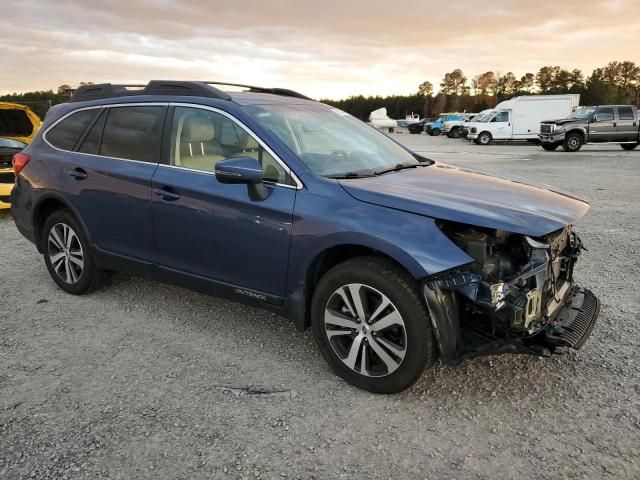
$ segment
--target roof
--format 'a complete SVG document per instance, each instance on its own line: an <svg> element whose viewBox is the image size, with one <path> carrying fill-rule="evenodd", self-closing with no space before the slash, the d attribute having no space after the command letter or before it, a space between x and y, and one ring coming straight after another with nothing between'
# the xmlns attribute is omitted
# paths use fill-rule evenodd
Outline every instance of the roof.
<svg viewBox="0 0 640 480"><path fill-rule="evenodd" d="M166 99L170 97L197 97L235 102L241 105L253 104L282 103L305 103L313 100L293 90L275 87L260 87L248 85L217 82L199 81L152 80L146 85L139 84L135 85L115 84L110 83L85 85L74 90L69 103L128 98L131 99L135 98L139 101L152 97ZM218 86L230 86L244 88L245 92L229 92L221 90ZM296 100L301 102L291 102Z"/></svg>

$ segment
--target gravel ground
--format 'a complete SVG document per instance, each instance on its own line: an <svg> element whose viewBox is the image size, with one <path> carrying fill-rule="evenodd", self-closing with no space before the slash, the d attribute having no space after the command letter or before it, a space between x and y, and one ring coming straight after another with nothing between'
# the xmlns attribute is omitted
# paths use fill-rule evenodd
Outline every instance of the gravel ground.
<svg viewBox="0 0 640 480"><path fill-rule="evenodd" d="M3 293L0 299L0 478L166 479L231 478L430 478L523 478L640 479L640 312L639 218L640 152L624 152L618 148L588 148L577 154L549 153L531 145L496 145L483 148L463 141L399 134L397 139L437 160L525 177L572 191L591 199L593 209L577 226L587 247L577 271L578 282L593 289L603 302L600 320L584 350L544 359L520 356L497 356L468 361L457 367L435 366L411 390L392 396L377 396L355 389L334 376L317 351L310 332L298 333L290 323L265 311L124 275L116 275L110 287L85 297L73 297L56 289L34 247L19 235L7 213L0 213L0 283Z"/></svg>

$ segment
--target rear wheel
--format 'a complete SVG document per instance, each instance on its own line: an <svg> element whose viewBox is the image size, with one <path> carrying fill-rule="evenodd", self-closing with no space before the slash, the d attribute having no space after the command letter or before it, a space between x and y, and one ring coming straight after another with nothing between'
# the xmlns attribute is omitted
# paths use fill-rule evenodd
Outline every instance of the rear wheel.
<svg viewBox="0 0 640 480"><path fill-rule="evenodd" d="M566 136L564 141L562 145L563 149L567 152L578 152L583 144L583 140L581 135L577 133L571 133Z"/></svg>
<svg viewBox="0 0 640 480"><path fill-rule="evenodd" d="M96 269L94 263L86 236L80 225L68 210L57 210L46 219L42 231L42 249L46 266L54 282L65 292L78 295L94 290L103 284L108 277L107 273Z"/></svg>
<svg viewBox="0 0 640 480"><path fill-rule="evenodd" d="M625 150L630 151L635 149L638 145L638 143L624 143L626 144L621 144L621 147Z"/></svg>
<svg viewBox="0 0 640 480"><path fill-rule="evenodd" d="M336 266L324 275L316 287L311 305L311 317L314 336L322 355L337 374L355 386L376 393L395 393L406 389L418 380L426 365L431 364L435 356L434 342L428 313L413 279L393 262L380 257L369 256L354 258Z"/></svg>
<svg viewBox="0 0 640 480"><path fill-rule="evenodd" d="M555 151L559 145L555 143L542 143L541 145L544 150L549 151Z"/></svg>
<svg viewBox="0 0 640 480"><path fill-rule="evenodd" d="M480 145L487 145L491 144L492 140L492 135L488 132L481 132L478 136L475 142Z"/></svg>

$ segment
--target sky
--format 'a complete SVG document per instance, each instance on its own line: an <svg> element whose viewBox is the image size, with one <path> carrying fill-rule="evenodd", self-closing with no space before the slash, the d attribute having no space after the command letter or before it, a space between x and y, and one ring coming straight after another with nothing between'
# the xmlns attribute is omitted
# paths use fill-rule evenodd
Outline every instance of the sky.
<svg viewBox="0 0 640 480"><path fill-rule="evenodd" d="M337 99L359 94L370 95L412 94L423 80L431 81L437 89L444 73L460 67L468 77L490 70L502 73L513 71L518 77L548 64L581 69L587 73L613 60L630 60L640 64L640 0L455 0L451 2L424 0L383 1L377 0L101 0L85 1L63 0L2 0L0 94L57 88L61 84L77 85L80 81L134 83L145 83L151 79L213 80L295 89L311 97Z"/></svg>

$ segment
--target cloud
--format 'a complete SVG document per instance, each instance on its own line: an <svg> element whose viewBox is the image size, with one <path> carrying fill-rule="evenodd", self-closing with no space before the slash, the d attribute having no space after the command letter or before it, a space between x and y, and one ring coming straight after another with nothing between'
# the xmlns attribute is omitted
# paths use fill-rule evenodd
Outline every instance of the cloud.
<svg viewBox="0 0 640 480"><path fill-rule="evenodd" d="M476 0L458 0L444 9L442 2L406 0L400 4L377 0L270 1L238 0L76 1L9 0L3 10L13 12L0 31L0 45L4 66L0 72L0 92L55 88L62 83L76 84L82 81L144 82L153 78L225 80L270 86L276 85L297 89L315 97L343 97L352 94L412 93L425 78L437 85L445 72L460 67L469 76L489 70L521 74L552 64L589 71L612 60L628 59L639 63L636 45L640 24L640 1L565 0L561 2L531 2L527 0L498 0L481 4Z"/></svg>

